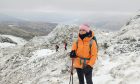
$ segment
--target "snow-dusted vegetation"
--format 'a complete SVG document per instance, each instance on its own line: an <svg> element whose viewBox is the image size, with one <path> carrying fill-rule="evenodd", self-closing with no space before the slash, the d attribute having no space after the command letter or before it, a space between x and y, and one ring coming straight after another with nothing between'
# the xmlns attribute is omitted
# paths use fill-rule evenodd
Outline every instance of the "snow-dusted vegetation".
<svg viewBox="0 0 140 84"><path fill-rule="evenodd" d="M69 57L69 52L71 51L71 47L72 41L76 41L76 39L78 35L78 25L58 25L51 33L46 36L41 36L35 37L29 41L25 41L25 40L17 37L6 35L0 35L0 84L68 84L69 80L71 59ZM107 33L92 27L91 28L95 33L99 46L98 58L95 65L94 64L93 73L93 83L96 84L139 84L140 82L140 60L140 25L140 18L139 13L137 16L130 20L127 24L122 27L120 31L116 32L111 32ZM63 42L65 41L69 42L68 43L68 50L66 51L64 50L64 46ZM74 70L74 79L75 83L73 84L78 84L77 74L76 74ZM55 50L55 45L58 44L59 46L59 50L57 53ZM9 45L7 46L2 46L4 45ZM72 37L70 36L72 33Z"/></svg>

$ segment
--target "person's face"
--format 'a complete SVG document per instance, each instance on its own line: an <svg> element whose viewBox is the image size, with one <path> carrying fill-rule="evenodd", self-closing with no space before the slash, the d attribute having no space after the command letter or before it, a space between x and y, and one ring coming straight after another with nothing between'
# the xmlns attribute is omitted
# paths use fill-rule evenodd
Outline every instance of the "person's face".
<svg viewBox="0 0 140 84"><path fill-rule="evenodd" d="M80 29L79 32L81 35L84 34L86 34L86 31L82 29Z"/></svg>

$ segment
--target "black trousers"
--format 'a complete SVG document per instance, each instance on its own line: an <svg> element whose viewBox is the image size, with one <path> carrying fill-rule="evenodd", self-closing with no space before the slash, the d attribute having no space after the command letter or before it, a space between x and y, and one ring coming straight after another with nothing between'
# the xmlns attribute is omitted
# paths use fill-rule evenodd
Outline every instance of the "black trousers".
<svg viewBox="0 0 140 84"><path fill-rule="evenodd" d="M83 69L77 68L76 69L79 80L79 84L85 84L84 81L84 75L86 79L86 83L89 84L93 84L92 79L92 71L93 70L89 71L90 72L85 74Z"/></svg>

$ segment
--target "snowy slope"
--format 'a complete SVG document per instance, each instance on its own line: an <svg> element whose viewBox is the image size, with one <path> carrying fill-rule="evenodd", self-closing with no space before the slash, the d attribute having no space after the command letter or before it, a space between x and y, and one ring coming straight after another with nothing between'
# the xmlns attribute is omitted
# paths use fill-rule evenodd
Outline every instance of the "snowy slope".
<svg viewBox="0 0 140 84"><path fill-rule="evenodd" d="M75 41L77 37L78 30L78 26L76 25L59 25L47 36L43 36L35 37L23 46L22 47L18 47L6 49L1 50L0 57L0 84L68 84L70 72L69 71L71 62L69 57L69 53L71 49L70 34L73 33L73 41ZM140 28L140 22L138 17L133 19L118 32L114 33L107 33L96 29L92 27L92 31L93 29L100 45L101 44L99 49L98 58L93 70L93 80L94 84L139 84L140 75L139 66L140 54L139 49L140 51L140 34L139 36ZM64 48L63 41L65 41L65 39L68 43L68 50L64 52ZM75 84L79 84L78 83L77 75L74 70L74 78ZM55 48L54 50L56 44L58 44L60 48L59 52L55 52ZM104 43L108 43L106 44L110 47L104 48Z"/></svg>
<svg viewBox="0 0 140 84"><path fill-rule="evenodd" d="M0 48L10 47L15 46L15 44L7 43L0 43Z"/></svg>
<svg viewBox="0 0 140 84"><path fill-rule="evenodd" d="M27 41L21 38L10 35L0 35L0 48L12 47L13 45L13 47L19 45L23 45L27 43Z"/></svg>
<svg viewBox="0 0 140 84"><path fill-rule="evenodd" d="M25 39L18 37L10 35L0 35L2 36L10 38L12 40L18 44L16 45L23 45L27 43L27 41Z"/></svg>
<svg viewBox="0 0 140 84"><path fill-rule="evenodd" d="M76 25L58 25L48 36L36 37L35 37L23 46L21 47L17 47L14 49L10 49L6 52L5 53L6 49L1 51L1 60L4 60L0 62L0 68L1 72L0 77L0 84L21 84L19 83L26 84L66 84L69 80L70 59L69 56L68 56L71 49L71 43L69 39L69 34L73 33L73 39L74 41L77 37L78 31L78 26ZM67 40L69 45L67 51L64 51L64 46L62 42L62 41ZM59 48L59 52L55 52L54 49L56 43L59 44L60 50ZM77 77L76 73L75 72L74 77ZM78 82L76 79L74 80L77 82Z"/></svg>
<svg viewBox="0 0 140 84"><path fill-rule="evenodd" d="M105 53L102 53L103 51L99 53L101 57L99 60L100 62L100 67L98 67L98 71L94 74L93 80L95 81L95 84L139 84L140 82L140 65L139 67L140 61L140 41L139 43L140 35L140 16L139 18L138 15L129 21L129 25L125 25L120 31L115 34L112 34L112 35L107 42L109 46L108 49L104 50Z"/></svg>
<svg viewBox="0 0 140 84"><path fill-rule="evenodd" d="M77 41L76 40L78 36L78 29L79 31L78 25L63 25L59 24L61 25L56 26L55 30L54 28L53 31L49 34L47 35L49 36L43 36L35 37L29 42L33 44L34 44L34 43L38 45L39 44L44 44L42 43L46 44L44 43L49 44L60 44L60 45L64 42L62 41L67 41L69 45L70 44L72 43L70 39L70 34L74 34L73 35L72 37L73 41ZM100 42L99 40L100 43L102 39L103 40L104 37L108 36L108 33L98 30L100 29L95 29L94 25L92 28L91 26L91 30L94 31L96 37L99 38Z"/></svg>

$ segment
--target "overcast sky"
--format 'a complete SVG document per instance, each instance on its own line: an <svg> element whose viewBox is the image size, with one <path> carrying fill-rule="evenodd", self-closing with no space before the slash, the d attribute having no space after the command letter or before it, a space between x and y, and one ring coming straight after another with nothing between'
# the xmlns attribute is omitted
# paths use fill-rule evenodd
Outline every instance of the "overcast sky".
<svg viewBox="0 0 140 84"><path fill-rule="evenodd" d="M26 13L33 12L52 12L67 13L75 11L76 12L82 12L86 13L97 12L109 12L122 13L126 14L133 13L140 9L140 0L0 0L0 11L3 12L28 12Z"/></svg>
<svg viewBox="0 0 140 84"><path fill-rule="evenodd" d="M85 21L85 23L88 22L101 22L99 23L106 21L104 20L111 22L112 20L120 22L121 21L123 21L125 24L125 21L129 20L127 18L136 13L140 8L140 0L0 0L0 13L6 13L17 17L21 19L35 21L35 20L39 21L46 20L50 22L75 23L81 23Z"/></svg>

